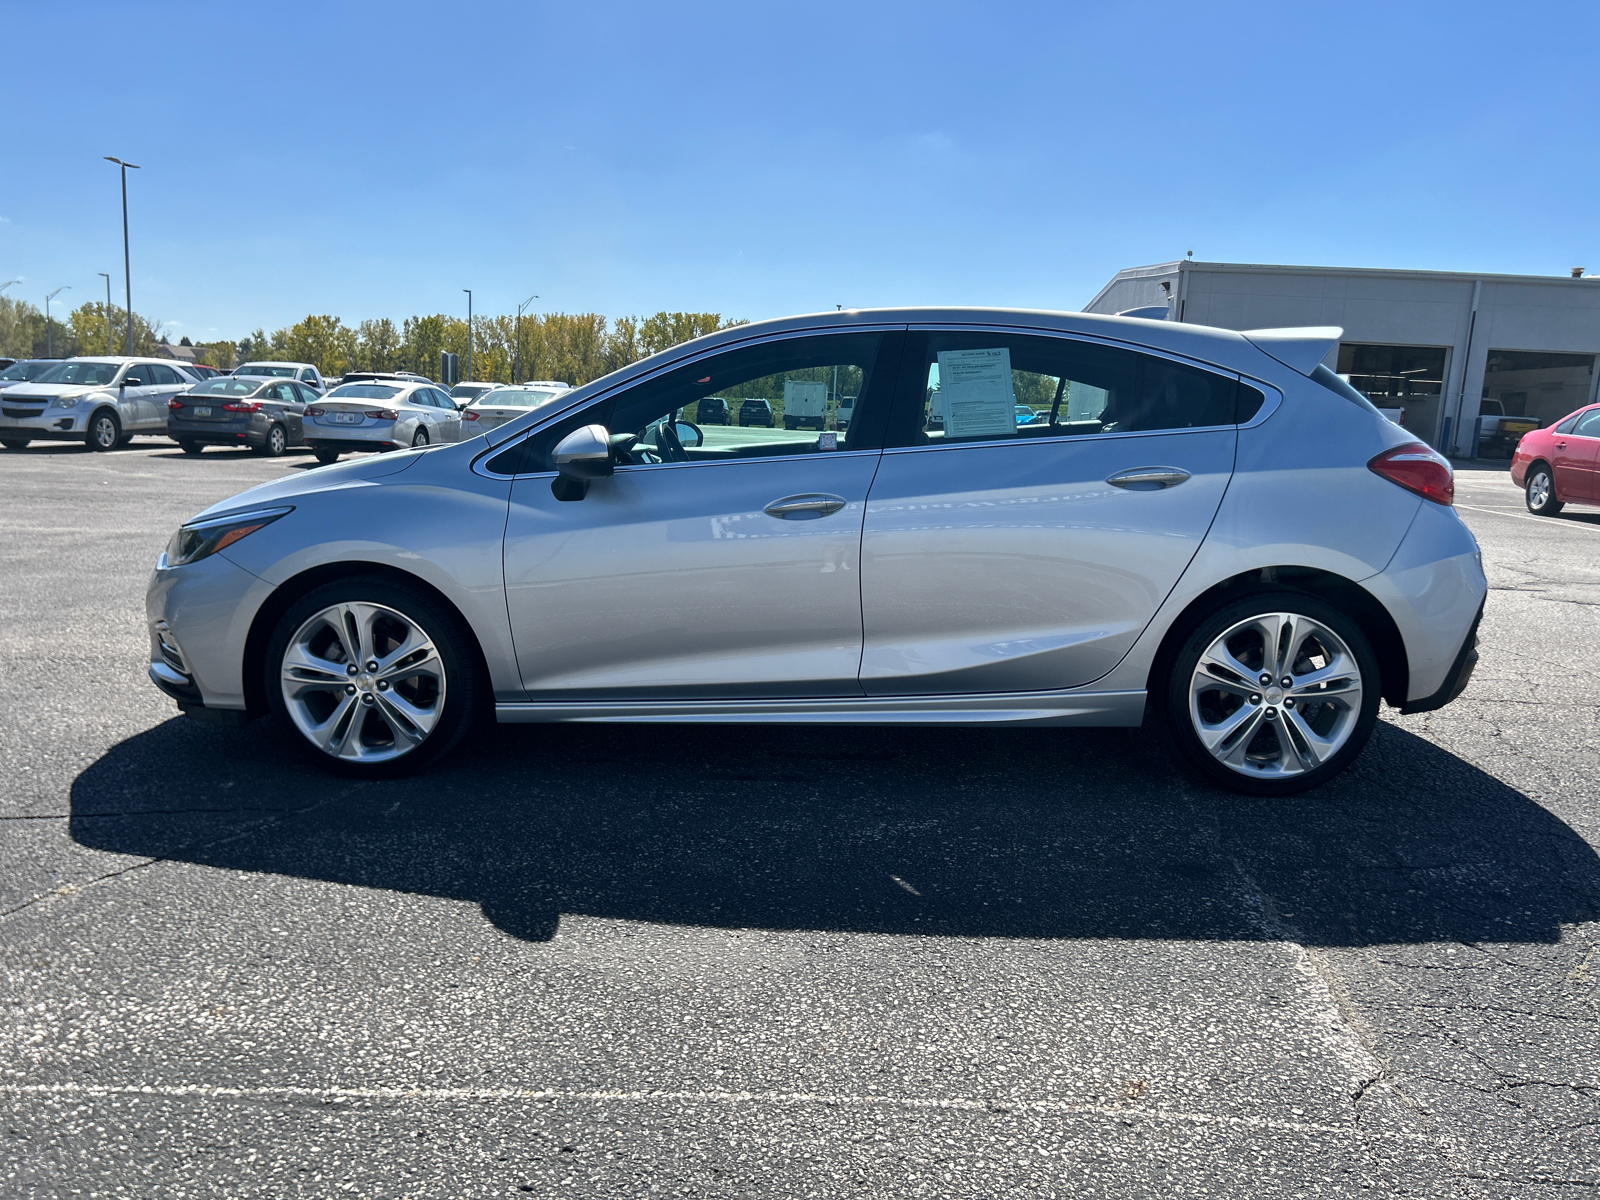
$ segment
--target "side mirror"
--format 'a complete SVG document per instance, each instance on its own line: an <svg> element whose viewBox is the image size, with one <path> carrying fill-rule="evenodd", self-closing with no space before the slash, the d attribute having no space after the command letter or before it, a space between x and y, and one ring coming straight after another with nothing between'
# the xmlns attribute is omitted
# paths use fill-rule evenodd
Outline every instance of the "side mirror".
<svg viewBox="0 0 1600 1200"><path fill-rule="evenodd" d="M129 376L124 378L121 386L128 387L136 387L143 386L143 381L141 377L135 376Z"/></svg>
<svg viewBox="0 0 1600 1200"><path fill-rule="evenodd" d="M675 421L674 430L681 446L688 448L693 447L697 448L703 445L704 438L703 431L695 424L683 421Z"/></svg>
<svg viewBox="0 0 1600 1200"><path fill-rule="evenodd" d="M583 500L592 479L609 477L615 472L609 432L603 425L593 424L574 430L558 443L552 453L552 461L558 474L552 485L552 494L560 501Z"/></svg>
<svg viewBox="0 0 1600 1200"><path fill-rule="evenodd" d="M466 410L472 402L471 400L465 400L454 403L458 412Z"/></svg>

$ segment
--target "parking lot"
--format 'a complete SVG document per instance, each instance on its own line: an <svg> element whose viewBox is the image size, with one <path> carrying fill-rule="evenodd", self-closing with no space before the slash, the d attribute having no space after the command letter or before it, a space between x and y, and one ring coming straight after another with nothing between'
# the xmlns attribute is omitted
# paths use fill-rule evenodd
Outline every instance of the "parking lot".
<svg viewBox="0 0 1600 1200"><path fill-rule="evenodd" d="M233 731L185 719L148 683L143 594L150 566L181 519L250 484L314 466L304 450L271 461L144 440L113 454L52 445L0 455L4 513L0 739L1 1195L493 1197L524 1194L754 1196L1593 1196L1600 1183L1600 676L1600 510L1531 518L1501 464L1460 467L1456 502L1481 542L1491 585L1479 669L1463 700L1430 715L1385 715L1365 756L1327 788L1286 801L1247 800L1189 782L1144 731L499 726L422 778L354 785L302 764L268 723Z"/></svg>

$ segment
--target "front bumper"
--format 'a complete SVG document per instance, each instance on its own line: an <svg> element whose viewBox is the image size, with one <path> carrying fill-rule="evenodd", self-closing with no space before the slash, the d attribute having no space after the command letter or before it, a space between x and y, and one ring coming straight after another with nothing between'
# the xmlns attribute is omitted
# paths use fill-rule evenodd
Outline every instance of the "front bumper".
<svg viewBox="0 0 1600 1200"><path fill-rule="evenodd" d="M87 417L71 409L47 408L40 413L21 417L0 413L0 436L36 440L56 440L85 441Z"/></svg>
<svg viewBox="0 0 1600 1200"><path fill-rule="evenodd" d="M271 586L218 553L197 562L176 568L166 568L164 556L152 575L147 592L146 606L150 643L149 679L190 715L228 722L244 719L243 651L254 615L272 590Z"/></svg>

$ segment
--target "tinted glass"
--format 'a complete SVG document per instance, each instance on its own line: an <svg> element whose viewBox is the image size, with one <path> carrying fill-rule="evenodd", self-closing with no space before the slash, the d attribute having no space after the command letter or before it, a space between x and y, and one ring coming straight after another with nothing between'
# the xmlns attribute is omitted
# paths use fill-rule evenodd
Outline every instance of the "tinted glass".
<svg viewBox="0 0 1600 1200"><path fill-rule="evenodd" d="M1578 414L1562 421L1554 427L1553 432L1560 433L1569 433L1583 414Z"/></svg>
<svg viewBox="0 0 1600 1200"><path fill-rule="evenodd" d="M1596 409L1583 414L1573 427L1572 433L1579 436L1594 437L1600 437L1600 409Z"/></svg>
<svg viewBox="0 0 1600 1200"><path fill-rule="evenodd" d="M68 361L56 365L38 377L36 381L42 384L83 385L97 386L110 384L118 371L118 364L74 361Z"/></svg>
<svg viewBox="0 0 1600 1200"><path fill-rule="evenodd" d="M174 369L160 364L142 364L139 368L144 374L146 383L155 386L168 386L186 383Z"/></svg>
<svg viewBox="0 0 1600 1200"><path fill-rule="evenodd" d="M261 386L259 380L244 379L228 377L221 377L207 382L192 389L189 394L193 396L244 396L252 394Z"/></svg>
<svg viewBox="0 0 1600 1200"><path fill-rule="evenodd" d="M888 443L895 445L1127 433L1230 425L1236 421L1237 379L1151 355L1069 338L984 332L935 332L921 335L917 358L911 359Z"/></svg>
<svg viewBox="0 0 1600 1200"><path fill-rule="evenodd" d="M371 383L345 384L333 389L327 395L327 399L342 399L387 400L392 399L400 393L401 388Z"/></svg>
<svg viewBox="0 0 1600 1200"><path fill-rule="evenodd" d="M246 364L234 370L233 375L252 375L260 377L293 378L297 369L291 367L271 366L265 366L254 364Z"/></svg>

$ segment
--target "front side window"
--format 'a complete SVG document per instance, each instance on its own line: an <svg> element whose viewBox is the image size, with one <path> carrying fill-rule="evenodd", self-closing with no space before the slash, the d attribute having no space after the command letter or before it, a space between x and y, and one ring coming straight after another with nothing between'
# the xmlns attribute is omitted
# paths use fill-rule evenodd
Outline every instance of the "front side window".
<svg viewBox="0 0 1600 1200"><path fill-rule="evenodd" d="M1248 420L1265 400L1260 392L1228 376L1129 349L1052 336L962 331L921 333L907 355L909 376L903 380L888 444L901 446L1113 434L1222 426Z"/></svg>
<svg viewBox="0 0 1600 1200"><path fill-rule="evenodd" d="M1593 409L1579 417L1572 429L1573 435L1595 438L1600 437L1600 409Z"/></svg>
<svg viewBox="0 0 1600 1200"><path fill-rule="evenodd" d="M488 467L499 473L531 473L553 470L549 455L561 438L583 425L602 424L613 434L619 468L644 467L675 463L710 463L877 448L887 411L902 335L877 333L843 333L774 340L701 359L578 411L496 456ZM733 424L728 417L745 409L748 401L761 401L771 421L753 425ZM837 423L838 397L859 395L858 415L843 427ZM790 429L784 419L786 393L790 403ZM499 393L491 393L481 403L493 406ZM805 428L798 424L801 409L809 416Z"/></svg>

